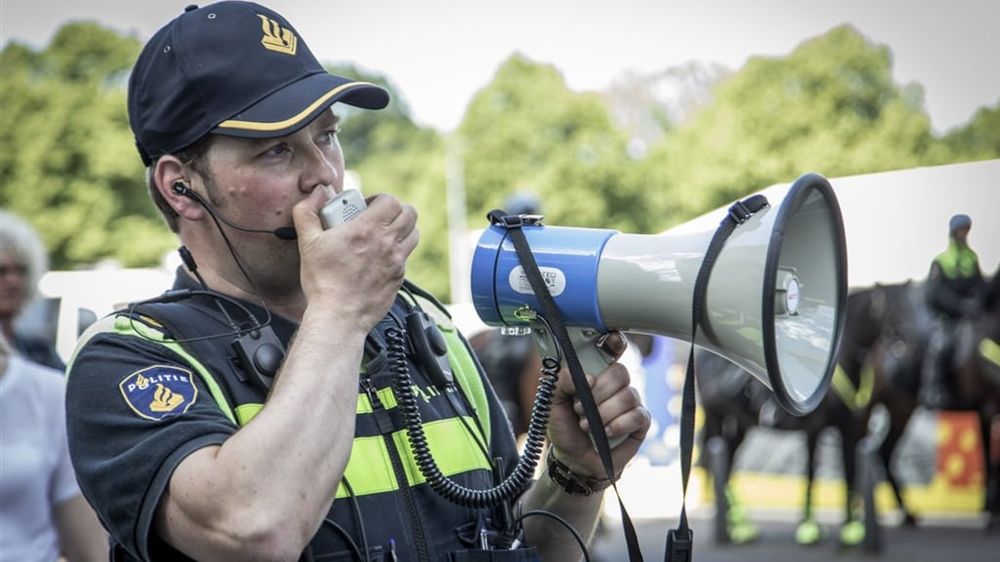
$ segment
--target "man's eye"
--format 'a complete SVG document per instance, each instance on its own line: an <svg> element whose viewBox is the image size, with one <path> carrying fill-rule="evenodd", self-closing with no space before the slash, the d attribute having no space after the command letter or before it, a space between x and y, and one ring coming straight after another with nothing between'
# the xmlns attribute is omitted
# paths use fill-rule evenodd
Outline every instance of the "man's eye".
<svg viewBox="0 0 1000 562"><path fill-rule="evenodd" d="M321 139L321 141L327 144L331 144L331 143L335 142L338 131L339 133L339 128L335 128L330 130L323 132Z"/></svg>
<svg viewBox="0 0 1000 562"><path fill-rule="evenodd" d="M268 156L280 156L290 152L288 146L282 143L283 144L278 144L266 150L264 154Z"/></svg>

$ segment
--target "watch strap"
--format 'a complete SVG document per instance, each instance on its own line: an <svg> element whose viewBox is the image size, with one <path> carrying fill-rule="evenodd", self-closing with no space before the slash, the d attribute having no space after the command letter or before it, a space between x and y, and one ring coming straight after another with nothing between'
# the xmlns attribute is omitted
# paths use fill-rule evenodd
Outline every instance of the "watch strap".
<svg viewBox="0 0 1000 562"><path fill-rule="evenodd" d="M554 448L550 447L547 456L547 471L550 478L561 490L570 495L581 496L589 496L602 491L609 487L612 482L606 478L596 478L583 476L574 472L554 455Z"/></svg>

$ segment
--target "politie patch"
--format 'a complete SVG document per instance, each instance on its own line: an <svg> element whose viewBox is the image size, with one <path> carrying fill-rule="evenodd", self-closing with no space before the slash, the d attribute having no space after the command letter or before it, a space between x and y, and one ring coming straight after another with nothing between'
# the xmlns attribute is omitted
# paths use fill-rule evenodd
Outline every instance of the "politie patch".
<svg viewBox="0 0 1000 562"><path fill-rule="evenodd" d="M133 373L121 381L120 386L121 394L130 408L142 418L158 421L170 416L183 414L195 403L198 391L194 383L192 373L185 369L173 366L155 365Z"/></svg>

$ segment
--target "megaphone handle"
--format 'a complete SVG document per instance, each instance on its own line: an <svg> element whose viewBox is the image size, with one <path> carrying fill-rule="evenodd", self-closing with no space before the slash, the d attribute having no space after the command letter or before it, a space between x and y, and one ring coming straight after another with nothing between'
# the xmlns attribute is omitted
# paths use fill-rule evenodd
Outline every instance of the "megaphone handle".
<svg viewBox="0 0 1000 562"><path fill-rule="evenodd" d="M572 345L583 369L584 373L595 376L600 375L610 364L614 362L615 358L604 351L598 344L601 339L605 334L589 328L566 327ZM539 324L532 327L532 333L539 351L543 356L547 355L555 357L560 357L555 348L555 340L544 325ZM609 447L614 448L625 440L628 436L609 437Z"/></svg>

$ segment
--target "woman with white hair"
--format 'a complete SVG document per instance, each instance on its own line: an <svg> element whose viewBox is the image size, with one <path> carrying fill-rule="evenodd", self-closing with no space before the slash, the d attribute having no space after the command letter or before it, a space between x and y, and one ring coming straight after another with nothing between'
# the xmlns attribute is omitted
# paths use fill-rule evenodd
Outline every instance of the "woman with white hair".
<svg viewBox="0 0 1000 562"><path fill-rule="evenodd" d="M69 458L64 407L65 385L61 362L50 345L17 336L13 329L14 321L33 296L38 279L46 267L46 254L38 236L26 221L0 208L0 394L0 560L51 562L61 557L71 562L107 560L107 539L99 521L79 489ZM59 371L42 365L46 361L57 362Z"/></svg>
<svg viewBox="0 0 1000 562"><path fill-rule="evenodd" d="M38 280L47 269L48 261L45 249L35 230L22 218L4 209L0 209L0 337L16 352L30 360L61 371L66 367L50 342L28 337L15 332L15 320L35 296Z"/></svg>

